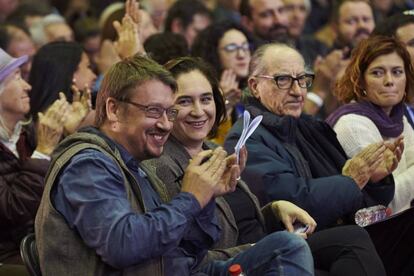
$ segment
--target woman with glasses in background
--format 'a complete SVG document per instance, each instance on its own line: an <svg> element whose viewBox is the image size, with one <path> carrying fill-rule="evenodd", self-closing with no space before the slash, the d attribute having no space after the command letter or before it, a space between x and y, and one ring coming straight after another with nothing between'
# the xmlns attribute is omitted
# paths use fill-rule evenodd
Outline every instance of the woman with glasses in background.
<svg viewBox="0 0 414 276"><path fill-rule="evenodd" d="M213 141L219 144L222 144L227 133L233 122L237 119L244 109L240 102L242 91L246 86L246 82L248 74L249 65L253 43L252 35L246 30L239 25L233 22L214 23L208 27L198 35L192 47L191 52L192 56L200 57L213 66L216 72L216 78L220 80L220 88L225 99L226 107L226 113L229 119L224 121L215 137Z"/></svg>

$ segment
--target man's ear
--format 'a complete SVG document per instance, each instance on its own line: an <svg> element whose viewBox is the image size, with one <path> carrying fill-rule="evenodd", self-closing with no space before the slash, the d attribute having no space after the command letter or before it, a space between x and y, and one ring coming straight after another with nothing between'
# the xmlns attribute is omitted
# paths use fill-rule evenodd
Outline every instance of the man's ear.
<svg viewBox="0 0 414 276"><path fill-rule="evenodd" d="M260 96L257 88L258 84L257 79L253 77L250 77L248 80L248 86L251 94L256 98L260 99Z"/></svg>
<svg viewBox="0 0 414 276"><path fill-rule="evenodd" d="M183 28L181 20L178 18L176 18L172 20L171 25L171 32L173 33L177 33L182 34L183 32Z"/></svg>
<svg viewBox="0 0 414 276"><path fill-rule="evenodd" d="M116 101L116 100L110 97L106 99L106 114L109 122L113 122L111 123L118 122L119 120L119 105Z"/></svg>

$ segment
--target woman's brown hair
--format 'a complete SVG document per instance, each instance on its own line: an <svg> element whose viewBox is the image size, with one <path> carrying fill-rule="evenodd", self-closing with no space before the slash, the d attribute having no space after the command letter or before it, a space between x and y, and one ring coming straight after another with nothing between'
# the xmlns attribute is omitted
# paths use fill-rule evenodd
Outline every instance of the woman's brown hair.
<svg viewBox="0 0 414 276"><path fill-rule="evenodd" d="M372 36L360 42L358 46L354 49L351 56L351 60L345 71L344 75L337 81L334 93L340 102L346 103L364 97L364 74L369 66L377 57L393 53L397 53L402 59L404 63L404 69L406 77L406 94L405 101L410 101L414 94L414 70L409 52L406 50L406 46L396 38L381 36Z"/></svg>

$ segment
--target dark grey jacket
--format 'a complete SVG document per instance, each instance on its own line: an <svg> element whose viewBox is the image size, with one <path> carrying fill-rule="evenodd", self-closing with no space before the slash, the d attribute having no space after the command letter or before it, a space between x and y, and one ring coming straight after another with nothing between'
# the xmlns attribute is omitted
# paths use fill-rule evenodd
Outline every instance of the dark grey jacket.
<svg viewBox="0 0 414 276"><path fill-rule="evenodd" d="M163 154L160 158L148 160L140 164L147 169L154 171L159 178L164 182L168 191L170 198L180 192L184 172L188 164L191 157L185 149L175 138L170 136L169 140L164 147ZM216 197L216 210L222 230L220 239L208 253L207 257L203 263L210 260L216 259L224 260L237 254L247 249L251 245L238 245L237 242L239 234L235 219L230 207L227 202L223 197ZM279 220L273 215L270 204L266 205L261 211L257 198L249 189L243 181L238 181L238 184L252 201L256 209L257 217L266 233L270 229L280 225ZM204 144L205 149L217 147L213 143Z"/></svg>

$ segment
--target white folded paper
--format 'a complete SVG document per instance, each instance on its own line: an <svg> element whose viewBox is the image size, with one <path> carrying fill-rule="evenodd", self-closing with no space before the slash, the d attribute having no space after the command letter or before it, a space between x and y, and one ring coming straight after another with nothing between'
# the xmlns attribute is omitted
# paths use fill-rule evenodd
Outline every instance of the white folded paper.
<svg viewBox="0 0 414 276"><path fill-rule="evenodd" d="M246 110L245 109L243 116L243 128L242 133L235 147L235 151L237 159L237 163L239 163L239 156L240 150L245 144L247 140L259 125L263 117L262 115L257 116L251 123L250 120L250 113Z"/></svg>

